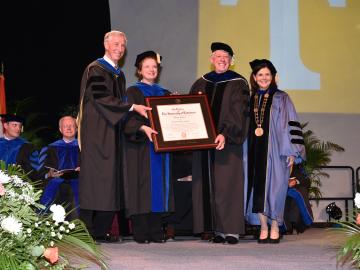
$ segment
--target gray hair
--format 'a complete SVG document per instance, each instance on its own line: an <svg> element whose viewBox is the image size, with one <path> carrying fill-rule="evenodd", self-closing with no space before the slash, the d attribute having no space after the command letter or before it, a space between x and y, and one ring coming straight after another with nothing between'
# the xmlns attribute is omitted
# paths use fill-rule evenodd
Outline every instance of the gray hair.
<svg viewBox="0 0 360 270"><path fill-rule="evenodd" d="M125 42L126 45L127 43L127 39L125 33L121 32L122 31L113 30L111 31L106 33L104 37L104 43L108 41L110 37L115 35L122 36L124 38Z"/></svg>
<svg viewBox="0 0 360 270"><path fill-rule="evenodd" d="M69 118L73 120L76 128L77 126L76 119L73 117L69 115L65 116L64 116L59 119L59 128L61 128L61 125L64 119L65 120L67 118Z"/></svg>

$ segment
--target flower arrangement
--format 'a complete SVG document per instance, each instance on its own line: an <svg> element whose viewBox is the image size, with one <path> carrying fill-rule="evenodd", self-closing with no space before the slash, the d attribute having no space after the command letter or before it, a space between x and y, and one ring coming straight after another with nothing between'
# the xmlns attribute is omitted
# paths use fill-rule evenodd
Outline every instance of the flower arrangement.
<svg viewBox="0 0 360 270"><path fill-rule="evenodd" d="M65 220L66 214L64 208L60 205L53 205L49 208L50 212L46 211L44 206L38 203L42 192L41 190L37 190L34 185L30 183L20 166L14 165L6 166L4 162L0 160L0 269L19 270L27 270L48 269L52 270L71 269L81 269L86 268L85 262L90 262L98 265L103 269L108 269L104 255L89 234L85 226L80 220L76 220L69 222Z"/></svg>
<svg viewBox="0 0 360 270"><path fill-rule="evenodd" d="M342 243L340 246L337 257L338 262L342 264L349 263L358 269L360 268L360 211L359 213L360 207L360 193L356 193L354 201L355 205L355 210L354 217L352 221L348 221L336 222L340 226L332 229L332 230L342 235Z"/></svg>

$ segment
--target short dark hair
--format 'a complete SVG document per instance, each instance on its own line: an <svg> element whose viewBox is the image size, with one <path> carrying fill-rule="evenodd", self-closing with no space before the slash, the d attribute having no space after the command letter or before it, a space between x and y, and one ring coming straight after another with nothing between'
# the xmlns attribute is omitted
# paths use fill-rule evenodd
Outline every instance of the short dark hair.
<svg viewBox="0 0 360 270"><path fill-rule="evenodd" d="M272 76L272 79L270 84L270 88L276 88L278 87L276 81L275 82L276 73L274 73L272 68L270 67L268 63L264 62L264 63L259 64L253 68L250 78L251 92L254 92L258 90L259 88L259 86L255 80L254 77L260 70L264 68L268 68L269 69Z"/></svg>

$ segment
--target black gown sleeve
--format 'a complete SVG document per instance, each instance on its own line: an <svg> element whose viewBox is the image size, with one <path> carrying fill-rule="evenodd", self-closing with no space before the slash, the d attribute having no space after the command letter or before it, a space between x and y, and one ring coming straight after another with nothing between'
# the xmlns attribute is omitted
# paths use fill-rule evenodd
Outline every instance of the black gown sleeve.
<svg viewBox="0 0 360 270"><path fill-rule="evenodd" d="M128 113L123 129L125 135L127 139L132 142L143 142L147 140L147 137L145 133L139 130L142 125L150 126L149 120L144 117L133 111ZM131 86L133 87L128 88L126 93L127 97L129 103L145 105L145 99L141 91L137 87Z"/></svg>
<svg viewBox="0 0 360 270"><path fill-rule="evenodd" d="M93 66L89 68L86 82L83 83L86 84L86 94L83 102L93 102L94 107L98 110L103 117L113 125L117 124L119 121L125 117L132 105L132 104L124 101L121 96L123 89L125 89L125 78L122 72L119 77L112 78L111 76L116 76L105 71L101 68L97 66ZM122 89L116 89L116 81L120 81L120 86Z"/></svg>
<svg viewBox="0 0 360 270"><path fill-rule="evenodd" d="M241 80L237 81L229 82L227 91L230 93L224 95L224 99L222 104L220 121L218 126L219 132L225 136L227 142L231 144L242 144L245 140L247 136L249 123L249 89L247 85L246 81Z"/></svg>

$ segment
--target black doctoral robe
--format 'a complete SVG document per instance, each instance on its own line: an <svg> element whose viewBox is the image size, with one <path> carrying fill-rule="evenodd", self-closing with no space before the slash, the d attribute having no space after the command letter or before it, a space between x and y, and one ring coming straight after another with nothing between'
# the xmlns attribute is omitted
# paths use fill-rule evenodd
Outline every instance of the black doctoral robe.
<svg viewBox="0 0 360 270"><path fill-rule="evenodd" d="M243 156L243 143L246 139L248 128L249 91L248 84L245 78L238 74L232 71L228 71L222 74L218 74L211 72L205 75L194 83L191 89L190 93L195 94L199 92L206 93L211 107L217 132L225 136L225 148L219 151L215 150L195 151L193 154L193 162L192 171L194 227L194 233L199 233L207 231L213 231L230 234L244 234L245 230L244 215L244 179Z"/></svg>
<svg viewBox="0 0 360 270"><path fill-rule="evenodd" d="M124 75L121 71L117 74L107 66L98 60L96 60L87 67L82 78L80 97L79 132L81 151L81 167L79 187L79 191L80 209L103 211L119 211L123 206L123 161L123 140L121 132L121 122L126 116L132 104L126 104L124 100L125 90L125 79Z"/></svg>
<svg viewBox="0 0 360 270"><path fill-rule="evenodd" d="M167 213L173 211L174 206L173 187L171 180L171 174L170 163L171 155L167 153L154 153L151 149L151 145L145 133L139 130L142 125L150 126L149 120L132 111L127 118L124 128L124 132L126 139L125 148L126 156L129 161L126 165L126 208L128 216L147 213ZM145 87L149 89L149 95L151 95L151 90L155 91L152 95L168 95L171 93L157 85L150 86L139 82L133 86L129 87L127 91L127 95L128 101L132 103L145 105L145 98L146 94L142 91L140 87Z"/></svg>

